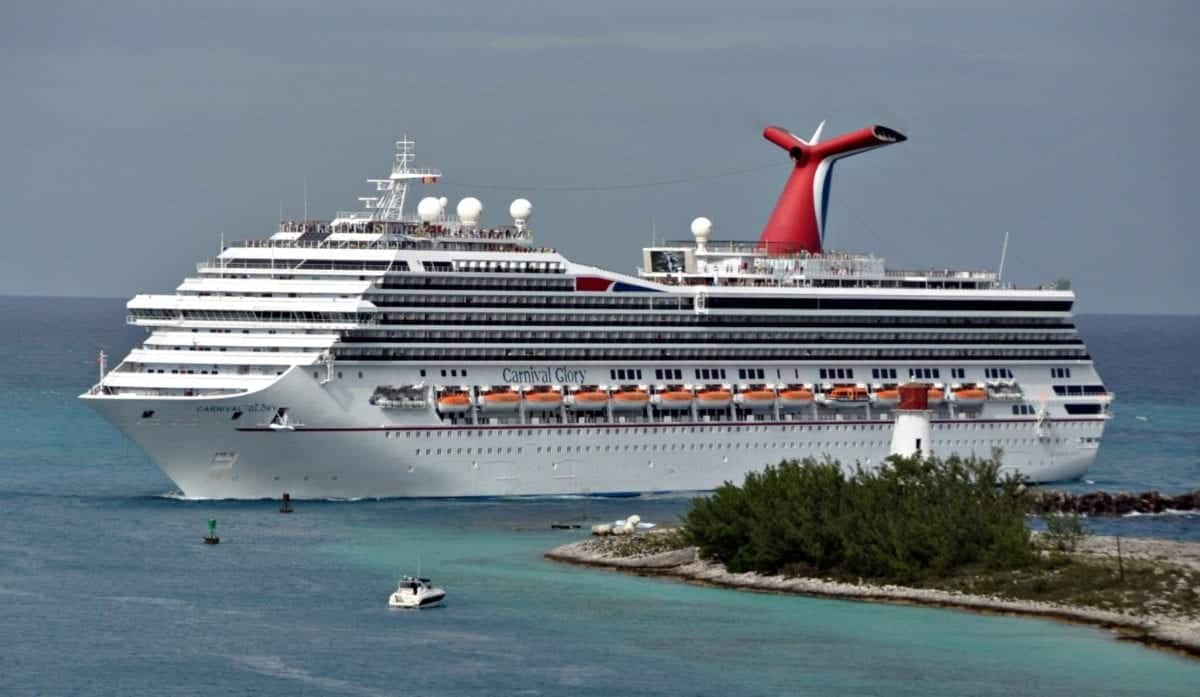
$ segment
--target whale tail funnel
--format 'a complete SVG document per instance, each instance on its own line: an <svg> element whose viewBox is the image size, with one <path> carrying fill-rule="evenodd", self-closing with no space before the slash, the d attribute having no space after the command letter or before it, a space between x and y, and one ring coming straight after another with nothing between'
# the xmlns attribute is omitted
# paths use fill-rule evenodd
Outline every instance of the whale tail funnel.
<svg viewBox="0 0 1200 697"><path fill-rule="evenodd" d="M767 127L763 133L765 138L788 152L794 162L794 168L760 237L760 244L769 254L821 253L833 165L839 159L907 140L906 136L890 128L879 125L870 126L838 136L823 143L819 142L824 125L823 121L810 140L806 141L787 130L776 126Z"/></svg>

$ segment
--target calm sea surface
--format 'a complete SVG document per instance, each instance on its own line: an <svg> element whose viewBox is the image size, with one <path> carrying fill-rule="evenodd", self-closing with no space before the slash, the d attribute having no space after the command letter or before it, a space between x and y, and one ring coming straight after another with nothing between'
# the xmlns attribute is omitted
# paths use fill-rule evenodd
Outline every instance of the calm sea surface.
<svg viewBox="0 0 1200 697"><path fill-rule="evenodd" d="M280 516L272 502L190 502L170 498L171 485L139 451L74 399L95 381L95 352L102 347L118 360L141 335L124 325L122 300L0 298L0 557L0 695L459 695L463 694L644 695L1197 695L1200 663L1115 640L1101 630L1036 620L717 590L550 564L540 554L578 534L548 530L550 521L615 519L636 512L648 520L671 521L686 508L684 499L300 502L292 516ZM1092 316L1078 320L1107 385L1117 393L1116 412L1089 481L1069 488L1179 491L1200 487L1200 359L1200 318ZM395 613L384 606L398 573L415 571L417 564L451 592L445 609ZM1163 515L1092 522L1098 531L1200 540L1200 516ZM199 544L209 517L219 519L220 546Z"/></svg>

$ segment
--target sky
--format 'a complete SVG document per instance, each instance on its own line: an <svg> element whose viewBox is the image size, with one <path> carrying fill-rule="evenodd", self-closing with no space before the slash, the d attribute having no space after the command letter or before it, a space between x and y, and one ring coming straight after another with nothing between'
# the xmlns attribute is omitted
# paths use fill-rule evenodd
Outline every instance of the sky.
<svg viewBox="0 0 1200 697"><path fill-rule="evenodd" d="M0 294L126 297L141 292L170 292L225 240L265 238L281 215L300 218L306 197L311 218L358 207L368 178L387 175L394 139L406 133L417 141L418 164L444 170L440 185L417 193L482 199L484 223L506 224L509 201L521 195L532 200L535 238L578 261L632 274L651 239L688 239L691 219L712 218L716 239L757 239L791 167L785 154L760 136L773 123L805 135L826 119L825 137L878 122L909 135L908 142L841 161L833 179L826 247L879 254L894 268L996 268L1005 232L1011 233L1004 277L1020 285L1071 279L1081 313L1194 313L1200 311L1200 234L1200 2L927 3L681 2L63 2L7 0L0 10Z"/></svg>

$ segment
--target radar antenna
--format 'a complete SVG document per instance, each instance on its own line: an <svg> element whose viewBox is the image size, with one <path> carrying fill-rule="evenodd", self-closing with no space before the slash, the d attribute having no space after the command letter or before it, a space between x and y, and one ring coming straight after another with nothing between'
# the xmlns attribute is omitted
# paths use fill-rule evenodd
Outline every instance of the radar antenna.
<svg viewBox="0 0 1200 697"><path fill-rule="evenodd" d="M441 176L441 171L432 169L415 169L410 166L415 158L415 142L405 135L399 140L395 141L395 153L391 175L385 179L369 179L368 182L375 184L379 196L358 198L369 212L369 217L374 220L393 221L402 221L408 186L413 181L428 184L435 183Z"/></svg>

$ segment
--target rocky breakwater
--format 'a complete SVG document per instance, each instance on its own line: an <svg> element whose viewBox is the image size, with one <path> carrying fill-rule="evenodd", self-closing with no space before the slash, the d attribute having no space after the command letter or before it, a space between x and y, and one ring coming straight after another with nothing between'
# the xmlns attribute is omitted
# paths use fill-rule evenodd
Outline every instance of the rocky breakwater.
<svg viewBox="0 0 1200 697"><path fill-rule="evenodd" d="M544 554L548 560L610 569L639 575L671 577L685 582L750 591L792 594L853 600L964 609L978 612L1032 616L1090 624L1111 629L1119 637L1200 657L1200 614L1195 609L1196 596L1200 596L1200 544L1126 538L1121 540L1125 564L1145 564L1153 577L1173 567L1179 581L1168 593L1161 588L1149 594L1145 603L1136 608L1097 607L1086 602L1057 602L1014 597L1003 592L965 592L959 589L926 585L917 587L830 578L730 572L721 562L703 559L678 530L658 530L631 535L594 537L558 547ZM1091 536L1079 548L1076 556L1091 563L1111 563L1117 556L1116 538Z"/></svg>
<svg viewBox="0 0 1200 697"><path fill-rule="evenodd" d="M1117 493L1101 492L1092 492L1077 494L1059 491L1031 490L1029 495L1028 511L1036 515L1055 514L1074 514L1092 516L1116 516L1132 514L1155 514L1170 511L1200 513L1200 490L1172 496L1153 491L1138 493L1121 492Z"/></svg>

